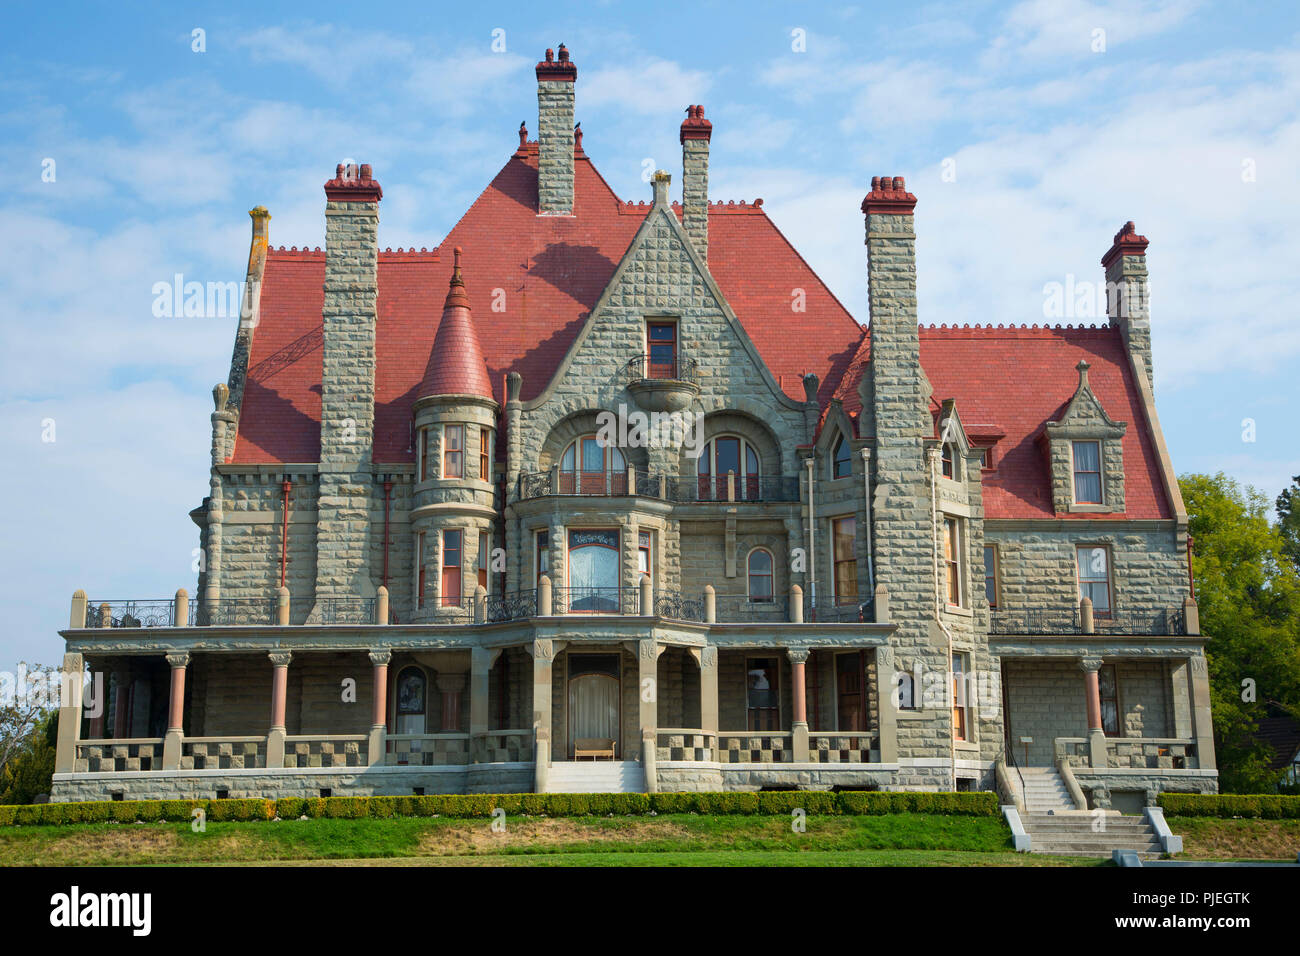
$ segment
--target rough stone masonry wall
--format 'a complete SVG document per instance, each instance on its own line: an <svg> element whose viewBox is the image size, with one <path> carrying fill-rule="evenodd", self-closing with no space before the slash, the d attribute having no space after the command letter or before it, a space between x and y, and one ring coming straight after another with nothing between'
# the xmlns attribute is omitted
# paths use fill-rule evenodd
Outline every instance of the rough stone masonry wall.
<svg viewBox="0 0 1300 956"><path fill-rule="evenodd" d="M327 249L323 317L323 351L322 410L316 598L338 597L342 598L373 594L369 521L371 501L370 459L373 443L378 204L374 202L326 202L326 235Z"/></svg>
<svg viewBox="0 0 1300 956"><path fill-rule="evenodd" d="M1127 346L1138 360L1138 365L1145 370L1148 383L1154 386L1152 364L1148 287L1148 273L1145 255L1123 255L1116 258L1105 272L1109 297L1112 289L1118 292L1118 303L1112 309L1111 324L1120 326Z"/></svg>
<svg viewBox="0 0 1300 956"><path fill-rule="evenodd" d="M920 367L913 223L910 215L868 214L869 297L872 328L873 410L876 423L875 474L877 490L873 502L877 581L889 588L891 617L899 625L891 640L895 668L909 671L918 660L927 671L948 672L946 640L935 623L934 543L924 439L932 430ZM898 751L900 759L939 758L950 754L951 715L944 706L900 714L898 722ZM923 785L945 787L944 774L929 774Z"/></svg>
<svg viewBox="0 0 1300 956"><path fill-rule="evenodd" d="M1079 602L1076 547L1086 545L1101 545L1110 548L1112 603L1116 615L1152 614L1162 609L1180 609L1188 593L1185 551L1179 546L1172 521L1165 530L1137 530L1124 522L1072 519L1066 531L1048 525L1040 530L1019 524L994 521L987 525L988 542L997 545L999 554L1000 614L1013 617L1018 610L1070 612Z"/></svg>
<svg viewBox="0 0 1300 956"><path fill-rule="evenodd" d="M683 225L688 236L702 259L708 260L708 179L709 143L708 139L687 139L682 142L683 154Z"/></svg>
<svg viewBox="0 0 1300 956"><path fill-rule="evenodd" d="M539 130L539 212L544 215L571 215L573 211L574 191L574 83L569 80L538 80Z"/></svg>
<svg viewBox="0 0 1300 956"><path fill-rule="evenodd" d="M222 602L266 601L272 607L279 581L283 528L282 474L269 467L254 472L221 475L222 506L220 510L223 546L216 576ZM288 545L285 566L285 582L290 592L292 624L303 624L314 601L317 553L316 549L317 489L314 474L290 474L292 485L289 501Z"/></svg>

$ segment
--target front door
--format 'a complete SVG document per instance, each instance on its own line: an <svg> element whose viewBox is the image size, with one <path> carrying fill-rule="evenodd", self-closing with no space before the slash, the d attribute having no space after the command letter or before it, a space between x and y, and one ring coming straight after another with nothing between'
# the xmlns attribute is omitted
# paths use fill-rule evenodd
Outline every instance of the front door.
<svg viewBox="0 0 1300 956"><path fill-rule="evenodd" d="M571 655L570 660L570 674L568 700L569 726L568 754L573 758L575 742L580 739L613 740L616 754L620 743L620 682L617 675L620 659L614 655Z"/></svg>

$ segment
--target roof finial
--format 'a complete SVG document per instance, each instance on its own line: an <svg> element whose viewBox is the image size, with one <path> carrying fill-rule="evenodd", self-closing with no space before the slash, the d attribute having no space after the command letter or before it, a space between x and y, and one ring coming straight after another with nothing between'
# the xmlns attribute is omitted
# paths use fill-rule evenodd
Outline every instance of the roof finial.
<svg viewBox="0 0 1300 956"><path fill-rule="evenodd" d="M575 146L576 150L581 151L582 147L583 132L581 128L580 120L575 126L574 130Z"/></svg>
<svg viewBox="0 0 1300 956"><path fill-rule="evenodd" d="M461 248L458 246L453 249L454 257L453 273L451 279L451 284L462 286L464 285L461 269Z"/></svg>
<svg viewBox="0 0 1300 956"><path fill-rule="evenodd" d="M528 130L527 132L526 121L521 121L518 132L519 138L519 145L522 146L526 145Z"/></svg>

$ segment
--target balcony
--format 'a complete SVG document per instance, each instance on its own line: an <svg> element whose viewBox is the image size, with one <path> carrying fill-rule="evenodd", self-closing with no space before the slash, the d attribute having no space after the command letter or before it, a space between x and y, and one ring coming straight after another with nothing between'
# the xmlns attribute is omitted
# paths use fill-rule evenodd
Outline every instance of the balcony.
<svg viewBox="0 0 1300 956"><path fill-rule="evenodd" d="M518 496L523 500L554 496L593 496L614 497L634 495L682 504L752 502L798 502L800 498L800 479L796 476L737 476L733 474L717 476L677 476L630 469L626 472L585 472L563 471L557 467L548 472L525 473L519 477Z"/></svg>
<svg viewBox="0 0 1300 956"><path fill-rule="evenodd" d="M697 361L677 354L668 362L652 362L649 353L644 353L631 359L624 368L624 380L627 388L642 409L652 412L679 412L687 409L700 391Z"/></svg>
<svg viewBox="0 0 1300 956"><path fill-rule="evenodd" d="M1186 636L1187 630L1184 609L1176 607L1114 612L1108 614L1092 613L1091 630L1085 630L1083 616L1079 607L1066 606L1040 609L994 609L991 615L990 633L994 635L1067 636L1088 633L1102 635L1129 636Z"/></svg>

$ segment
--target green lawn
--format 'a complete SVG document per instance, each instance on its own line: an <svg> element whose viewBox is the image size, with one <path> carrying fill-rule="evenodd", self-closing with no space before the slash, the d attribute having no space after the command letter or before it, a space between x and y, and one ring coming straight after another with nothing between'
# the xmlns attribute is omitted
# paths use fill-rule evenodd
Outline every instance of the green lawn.
<svg viewBox="0 0 1300 956"><path fill-rule="evenodd" d="M456 865L1047 865L1080 861L1028 857L1011 851L1009 833L1000 819L916 814L808 817L804 834L793 832L788 816L707 816L683 814L646 817L507 818L505 833L493 832L489 819L413 818L226 823L209 823L205 832L195 833L184 823L17 827L0 830L0 865L228 864L321 861Z"/></svg>

